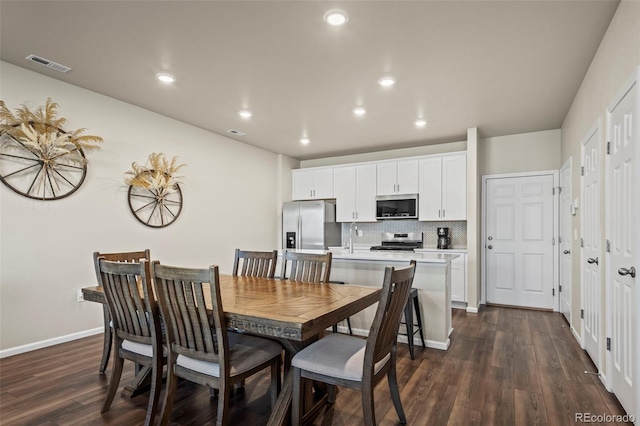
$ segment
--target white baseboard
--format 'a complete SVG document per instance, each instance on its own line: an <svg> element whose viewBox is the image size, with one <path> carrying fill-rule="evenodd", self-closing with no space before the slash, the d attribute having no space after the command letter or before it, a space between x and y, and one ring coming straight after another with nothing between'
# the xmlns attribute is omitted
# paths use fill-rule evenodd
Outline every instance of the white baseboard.
<svg viewBox="0 0 640 426"><path fill-rule="evenodd" d="M43 348L63 343L98 334L102 333L104 330L104 326L92 329L86 330L79 332L44 340L24 345L2 350L0 350L0 359L24 353Z"/></svg>
<svg viewBox="0 0 640 426"><path fill-rule="evenodd" d="M443 342L425 339L425 344L427 348L430 348L442 350L447 350L450 345L450 338ZM368 334L368 330L352 328L353 335L366 337ZM398 335L398 342L407 344L408 342L407 336ZM422 343L419 336L414 338L414 347L421 347ZM348 333L348 327L339 325L337 330L341 333ZM331 327L326 330L330 331Z"/></svg>
<svg viewBox="0 0 640 426"><path fill-rule="evenodd" d="M580 347L584 349L584 347L582 344L581 338L577 331L571 326L570 329L574 337L577 341L579 343Z"/></svg>
<svg viewBox="0 0 640 426"><path fill-rule="evenodd" d="M479 312L479 308L481 304L482 303L478 303L478 305L474 307L470 306L467 307L466 310L467 313L477 313Z"/></svg>

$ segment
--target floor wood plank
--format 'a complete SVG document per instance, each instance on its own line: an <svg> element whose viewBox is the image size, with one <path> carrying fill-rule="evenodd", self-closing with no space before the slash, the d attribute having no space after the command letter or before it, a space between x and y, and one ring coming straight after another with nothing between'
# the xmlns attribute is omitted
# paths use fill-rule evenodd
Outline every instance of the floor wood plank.
<svg viewBox="0 0 640 426"><path fill-rule="evenodd" d="M398 378L403 406L409 425L574 425L575 413L625 414L614 395L608 393L597 376L583 373L596 370L587 354L579 347L563 317L558 313L520 310L501 307L483 307L478 314L455 309L452 316L454 330L450 348L446 351L416 347L416 360L410 360L407 345L398 346ZM99 411L107 391L110 369L105 376L97 373L102 347L102 336L94 336L0 360L0 425L102 425L143 424L149 394L129 399L117 395L110 411L102 416ZM244 391L235 395L231 402L230 425L260 425L266 423L271 409L268 394L269 374L263 373L248 379ZM197 426L216 422L217 399L211 399L207 388L183 381L179 386L171 424L178 426ZM328 405L313 422L314 426L358 426L362 424L362 406L359 392L341 387L334 405ZM389 397L388 384L383 380L375 390L376 413L379 425L398 425L398 418ZM121 387L133 378L133 366L126 362Z"/></svg>

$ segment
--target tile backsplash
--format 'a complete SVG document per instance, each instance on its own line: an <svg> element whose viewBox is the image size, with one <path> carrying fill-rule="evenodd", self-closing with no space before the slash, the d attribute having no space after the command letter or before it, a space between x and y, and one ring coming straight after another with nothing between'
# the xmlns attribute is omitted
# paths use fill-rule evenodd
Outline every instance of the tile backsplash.
<svg viewBox="0 0 640 426"><path fill-rule="evenodd" d="M426 222L414 220L384 220L379 222L369 223L357 223L357 229L363 231L363 236L359 237L354 231L353 238L354 245L368 246L381 245L381 232L405 233L412 232L423 232L423 239L424 247L436 247L437 243L437 227L448 227L450 236L452 241L452 248L466 248L467 242L467 221L439 222ZM348 244L350 223L342 223L342 243L344 247Z"/></svg>

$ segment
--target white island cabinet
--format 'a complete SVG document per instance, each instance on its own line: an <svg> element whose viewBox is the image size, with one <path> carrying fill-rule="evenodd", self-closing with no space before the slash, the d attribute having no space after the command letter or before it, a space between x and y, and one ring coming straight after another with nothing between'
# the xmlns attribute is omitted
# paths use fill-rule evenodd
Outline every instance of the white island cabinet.
<svg viewBox="0 0 640 426"><path fill-rule="evenodd" d="M394 253L358 252L350 253L345 250L334 250L331 271L331 280L344 282L350 284L368 286L381 286L383 281L385 266L400 268L407 267L411 259L416 259L417 267L413 283L413 287L417 289L426 346L447 351L450 343L449 336L452 331L451 314L451 262L458 258L458 254L424 253ZM350 321L355 334L367 335L375 314L376 306L374 305L351 317ZM414 343L418 349L421 345L419 335L415 334ZM407 336L399 336L397 340L406 344Z"/></svg>

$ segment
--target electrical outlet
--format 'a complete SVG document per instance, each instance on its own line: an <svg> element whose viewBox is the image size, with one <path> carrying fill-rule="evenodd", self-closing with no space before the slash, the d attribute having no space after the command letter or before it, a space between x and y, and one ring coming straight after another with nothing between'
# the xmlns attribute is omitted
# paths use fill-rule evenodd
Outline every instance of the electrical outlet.
<svg viewBox="0 0 640 426"><path fill-rule="evenodd" d="M85 301L84 296L84 295L81 289L79 289L77 295L77 301L78 303L83 302Z"/></svg>
<svg viewBox="0 0 640 426"><path fill-rule="evenodd" d="M363 235L363 230L357 230L357 235L358 237L362 237Z"/></svg>

